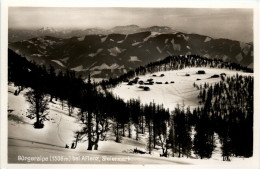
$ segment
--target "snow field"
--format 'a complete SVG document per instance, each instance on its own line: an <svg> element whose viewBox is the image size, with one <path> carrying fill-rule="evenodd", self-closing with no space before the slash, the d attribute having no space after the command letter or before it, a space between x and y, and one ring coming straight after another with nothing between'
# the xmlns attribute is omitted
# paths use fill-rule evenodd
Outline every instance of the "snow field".
<svg viewBox="0 0 260 169"><path fill-rule="evenodd" d="M154 102L157 104L163 104L164 108L169 108L170 112L172 110L179 104L180 106L184 104L192 109L199 105L199 101L197 97L200 91L194 87L193 84L202 85L205 83L213 84L220 81L220 78L214 78L208 79L213 75L217 74L226 73L227 76L231 76L236 75L236 73L243 75L252 75L252 73L248 73L240 72L224 69L216 69L208 68L202 67L204 68L186 68L182 70L168 71L163 71L151 74L148 74L143 76L139 76L139 81L141 80L145 82L152 77L154 84L152 85L147 85L150 89L150 91L144 91L143 89L139 88L140 84L135 84L131 86L124 82L110 91L126 101L132 99L130 98L140 99L141 103L145 104L149 104L150 102ZM198 70L204 70L207 74L197 74ZM156 84L156 82L162 82L162 84ZM160 77L161 74L164 74L164 76ZM186 76L187 73L191 76ZM200 78L202 80L196 80ZM171 83L172 80L175 83ZM165 84L166 81L169 84ZM146 86L145 84L141 86Z"/></svg>

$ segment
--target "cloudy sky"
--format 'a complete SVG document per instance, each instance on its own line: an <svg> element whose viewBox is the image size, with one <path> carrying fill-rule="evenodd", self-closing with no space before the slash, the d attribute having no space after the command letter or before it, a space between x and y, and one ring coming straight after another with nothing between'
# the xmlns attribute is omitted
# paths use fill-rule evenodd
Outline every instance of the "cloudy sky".
<svg viewBox="0 0 260 169"><path fill-rule="evenodd" d="M82 29L94 27L107 28L111 28L115 26L119 26L135 24L141 27L145 27L157 25L160 26L168 26L178 31L182 31L190 33L195 33L202 34L218 38L228 38L248 42L253 41L253 9L225 9L193 8L77 8L37 7L9 7L9 28L37 28L44 27L65 28L80 28Z"/></svg>

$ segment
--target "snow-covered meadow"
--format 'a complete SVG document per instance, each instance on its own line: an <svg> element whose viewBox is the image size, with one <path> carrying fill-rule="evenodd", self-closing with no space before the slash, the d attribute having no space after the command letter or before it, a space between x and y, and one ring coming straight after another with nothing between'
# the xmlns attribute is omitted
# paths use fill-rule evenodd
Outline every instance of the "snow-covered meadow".
<svg viewBox="0 0 260 169"><path fill-rule="evenodd" d="M139 81L147 81L147 79L153 79L154 83L153 85L147 85L150 89L150 91L145 91L138 86L147 86L138 84L132 85L127 85L127 81L119 85L114 89L110 91L117 95L125 100L130 100L131 98L140 99L141 103L145 104L146 103L154 102L157 104L163 104L164 107L173 110L178 103L181 107L184 103L185 106L190 106L191 109L198 106L199 104L198 98L199 90L193 86L194 83L200 86L206 83L212 84L220 81L220 78L209 78L214 75L219 75L224 72L228 76L232 76L237 74L244 75L248 75L252 76L252 73L248 73L233 71L228 69L198 68L186 68L182 70L168 71L163 71L151 74L143 75L145 76L139 76ZM200 70L204 70L206 74L196 74ZM156 84L156 82L162 82L162 84ZM163 74L165 76L159 76ZM166 81L169 84L165 84ZM186 75L189 74L189 76Z"/></svg>

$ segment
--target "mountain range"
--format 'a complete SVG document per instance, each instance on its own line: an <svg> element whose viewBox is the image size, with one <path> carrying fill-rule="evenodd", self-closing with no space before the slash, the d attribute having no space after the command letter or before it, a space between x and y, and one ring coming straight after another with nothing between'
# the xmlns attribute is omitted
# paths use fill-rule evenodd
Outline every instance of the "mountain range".
<svg viewBox="0 0 260 169"><path fill-rule="evenodd" d="M86 78L89 73L95 78L105 78L116 77L128 71L149 63L155 61L162 59L170 55L189 55L191 54L200 55L207 58L214 58L232 62L238 63L246 67L253 68L253 43L247 43L226 39L216 39L208 36L189 33L178 32L169 27L156 26L145 28L141 28L136 25L129 25L127 26L118 26L108 30L97 28L73 31L60 31L50 28L39 29L31 32L15 31L9 31L9 48L30 60L33 60L39 64L51 65L58 69L64 70L69 69L74 71Z"/></svg>
<svg viewBox="0 0 260 169"><path fill-rule="evenodd" d="M95 27L96 28L78 29L56 29L52 27L46 27L31 29L17 29L11 28L8 30L8 34L9 42L15 42L30 39L36 37L47 36L51 36L59 38L69 38L77 36L81 37L82 36L96 34L103 34L105 35L114 33L127 34L131 34L139 32L150 31L154 32L167 33L173 32L175 31L171 28L166 26L153 26L145 28L140 27L136 25L128 25L124 26L117 26L110 29L106 29Z"/></svg>

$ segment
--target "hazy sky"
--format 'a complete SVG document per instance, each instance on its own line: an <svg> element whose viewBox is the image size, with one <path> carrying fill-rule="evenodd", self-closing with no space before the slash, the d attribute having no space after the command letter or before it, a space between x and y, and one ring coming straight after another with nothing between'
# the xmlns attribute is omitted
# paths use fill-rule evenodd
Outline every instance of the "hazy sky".
<svg viewBox="0 0 260 169"><path fill-rule="evenodd" d="M145 27L157 25L160 26L168 26L180 31L202 34L220 38L228 38L248 42L253 40L253 9L224 9L190 8L77 8L35 7L9 7L9 28L38 28L43 27L66 28L82 28L82 29L94 27L109 28L116 26L135 24L141 27Z"/></svg>

